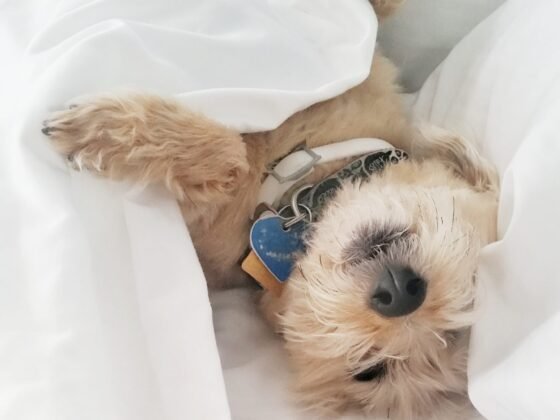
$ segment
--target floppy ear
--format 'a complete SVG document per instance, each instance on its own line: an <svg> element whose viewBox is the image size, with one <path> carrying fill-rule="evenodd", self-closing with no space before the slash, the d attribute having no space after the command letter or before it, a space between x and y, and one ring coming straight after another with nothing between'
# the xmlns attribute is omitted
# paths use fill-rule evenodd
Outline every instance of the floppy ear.
<svg viewBox="0 0 560 420"><path fill-rule="evenodd" d="M423 158L431 158L440 160L447 165L474 187L477 191L498 191L499 179L496 169L484 158L480 154L475 145L469 142L460 136L435 126L427 125L420 126L411 146L411 154Z"/></svg>

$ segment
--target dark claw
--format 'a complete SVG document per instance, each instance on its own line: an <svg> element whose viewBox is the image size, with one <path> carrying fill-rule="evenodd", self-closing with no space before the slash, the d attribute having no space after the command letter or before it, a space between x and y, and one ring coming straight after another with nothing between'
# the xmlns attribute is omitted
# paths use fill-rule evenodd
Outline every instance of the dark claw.
<svg viewBox="0 0 560 420"><path fill-rule="evenodd" d="M53 128L49 126L46 126L41 129L41 130L44 135L49 136L54 130Z"/></svg>
<svg viewBox="0 0 560 420"><path fill-rule="evenodd" d="M70 104L68 107L68 109L73 109L78 107L78 105L76 104Z"/></svg>

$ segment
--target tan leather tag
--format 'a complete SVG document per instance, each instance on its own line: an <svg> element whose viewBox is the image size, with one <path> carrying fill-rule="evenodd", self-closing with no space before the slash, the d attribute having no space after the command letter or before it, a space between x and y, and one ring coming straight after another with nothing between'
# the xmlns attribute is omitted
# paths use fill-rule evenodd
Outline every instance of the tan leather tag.
<svg viewBox="0 0 560 420"><path fill-rule="evenodd" d="M255 253L251 250L247 257L242 261L241 267L244 271L256 280L262 287L278 296L281 295L283 284L277 280L263 264Z"/></svg>

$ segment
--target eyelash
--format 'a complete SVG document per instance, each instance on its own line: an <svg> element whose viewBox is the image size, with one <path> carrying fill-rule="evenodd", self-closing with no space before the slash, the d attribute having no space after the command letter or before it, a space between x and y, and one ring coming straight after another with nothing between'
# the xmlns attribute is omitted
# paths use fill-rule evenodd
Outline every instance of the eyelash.
<svg viewBox="0 0 560 420"><path fill-rule="evenodd" d="M346 251L346 260L352 262L358 262L364 259L375 259L381 254L387 251L388 247L394 242L403 239L409 235L408 228L404 227L397 229L394 228L390 229L382 228L374 231L371 227L362 229L358 234L358 238Z"/></svg>
<svg viewBox="0 0 560 420"><path fill-rule="evenodd" d="M386 248L389 244L398 240L404 237L408 234L408 230L405 228L396 229L394 228L390 230L384 230L382 229L367 237L365 241L373 247L382 247Z"/></svg>
<svg viewBox="0 0 560 420"><path fill-rule="evenodd" d="M374 259L378 257L380 254L385 253L390 243L386 242L379 244L370 247L370 251L368 254L368 258Z"/></svg>
<svg viewBox="0 0 560 420"><path fill-rule="evenodd" d="M374 380L381 379L386 373L386 363L380 363L373 366L353 376L353 379L359 382L369 382Z"/></svg>

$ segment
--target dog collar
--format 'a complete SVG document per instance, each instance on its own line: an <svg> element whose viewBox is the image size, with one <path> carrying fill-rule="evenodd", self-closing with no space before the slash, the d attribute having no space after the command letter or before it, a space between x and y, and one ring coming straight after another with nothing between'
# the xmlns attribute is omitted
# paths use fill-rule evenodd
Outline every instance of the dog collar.
<svg viewBox="0 0 560 420"><path fill-rule="evenodd" d="M269 170L270 175L265 179L259 195L260 204L255 213L258 218L253 223L250 234L251 251L242 264L242 269L250 275L262 286L278 295L282 291L282 286L291 273L293 262L297 254L305 250L304 235L310 223L317 220L324 206L342 185L345 180L357 180L369 178L372 174L380 172L388 164L393 164L407 158L407 154L382 140L361 138L311 149L304 148L294 152L281 160ZM315 165L355 156L360 156L338 171L323 179L314 185L306 185L292 192L290 204L277 210L278 204L286 193L297 183L312 172Z"/></svg>
<svg viewBox="0 0 560 420"><path fill-rule="evenodd" d="M269 174L262 184L258 199L258 203L263 203L272 207L277 206L284 194L288 191L297 183L313 172L315 166L339 160L363 155L384 150L391 150L395 148L389 143L383 140L376 138L358 138L334 143L310 149L304 146L299 150L293 152L283 158L268 169Z"/></svg>

